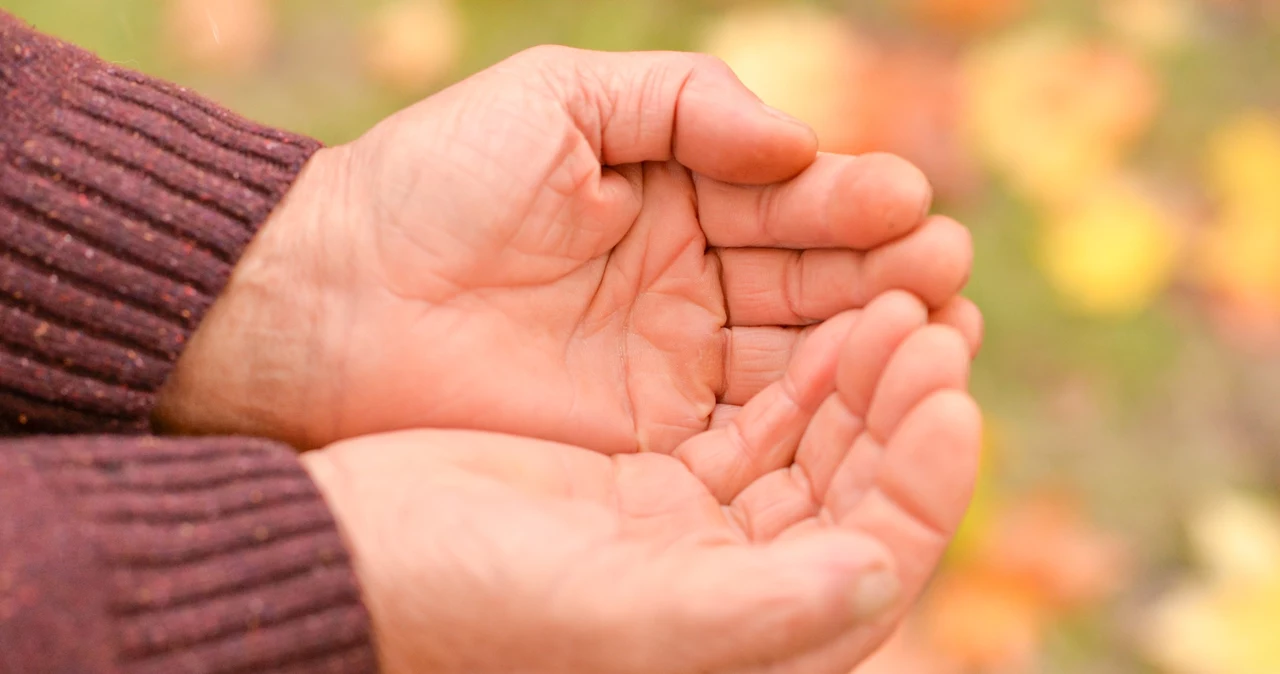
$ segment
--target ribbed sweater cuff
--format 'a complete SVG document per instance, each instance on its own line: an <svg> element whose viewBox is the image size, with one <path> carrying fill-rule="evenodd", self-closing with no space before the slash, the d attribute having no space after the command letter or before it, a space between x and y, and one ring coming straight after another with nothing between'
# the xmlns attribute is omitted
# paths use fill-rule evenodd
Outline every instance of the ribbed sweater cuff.
<svg viewBox="0 0 1280 674"><path fill-rule="evenodd" d="M0 429L18 432L146 431L155 396L188 339L229 278L232 267L318 146L316 142L247 122L185 90L103 62L82 51L33 32L0 11Z"/></svg>
<svg viewBox="0 0 1280 674"><path fill-rule="evenodd" d="M0 467L14 461L33 469L43 488L34 500L51 496L62 513L63 536L49 529L18 532L17 551L30 569L38 559L52 560L30 575L0 567L0 574L34 597L27 616L8 616L30 640L45 639L60 649L66 671L96 671L67 661L77 639L93 638L95 634L56 634L70 612L80 613L80 629L103 636L111 653L101 653L103 644L81 644L81 663L109 657L116 665L110 670L131 674L286 672L361 673L377 669L359 589L334 521L317 489L290 449L260 441L235 439L157 440L152 438L42 439L3 446ZM93 585L71 591L80 600L75 607L56 601L72 580ZM77 541L93 550L91 556L77 555ZM83 562L65 574L52 573L79 560ZM0 470L0 478L13 479L13 471Z"/></svg>

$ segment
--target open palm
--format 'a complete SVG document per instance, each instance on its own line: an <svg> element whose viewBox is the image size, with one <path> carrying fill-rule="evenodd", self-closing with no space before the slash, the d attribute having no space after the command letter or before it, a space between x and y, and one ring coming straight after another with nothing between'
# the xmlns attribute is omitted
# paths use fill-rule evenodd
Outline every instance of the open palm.
<svg viewBox="0 0 1280 674"><path fill-rule="evenodd" d="M543 48L514 58L385 121L358 142L321 153L298 189L325 192L308 201L331 207L262 234L286 249L310 241L307 253L284 256L292 279L312 279L314 305L281 309L272 320L314 327L307 358L295 368L305 376L307 446L372 432L424 426L493 430L571 443L610 453L646 450L665 453L733 411L779 377L811 326L893 288L912 290L976 341L979 320L971 306L953 298L967 279L971 258L969 234L953 220L926 217L931 191L920 172L890 156L817 156L808 127L772 116L720 63L689 55L613 55ZM277 391L275 405L292 398Z"/></svg>
<svg viewBox="0 0 1280 674"><path fill-rule="evenodd" d="M727 426L697 435L668 456L650 454L610 456L554 443L477 432L421 431L356 440L305 458L351 537L387 672L829 672L843 674L881 642L930 573L965 508L975 472L979 413L965 392L968 354L962 338L949 328L926 325L924 308L904 295L890 295L862 312L840 316L805 345L768 403L749 405Z"/></svg>

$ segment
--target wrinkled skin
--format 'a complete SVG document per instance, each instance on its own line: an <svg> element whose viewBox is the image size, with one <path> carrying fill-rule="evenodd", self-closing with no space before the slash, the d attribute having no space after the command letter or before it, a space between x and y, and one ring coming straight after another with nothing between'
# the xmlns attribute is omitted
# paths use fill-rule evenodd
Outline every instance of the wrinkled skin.
<svg viewBox="0 0 1280 674"><path fill-rule="evenodd" d="M928 302L935 321L953 325L975 349L982 329L976 309L956 295L967 279L972 258L968 233L951 219L925 216L932 191L919 171L895 157L818 155L811 130L762 106L717 60L686 54L599 54L558 48L527 51L392 117L357 141L319 152L238 265L232 281L192 341L161 397L157 420L172 431L262 434L309 448L368 433L429 426L496 431L564 442L606 453L651 451L668 454L695 434L723 423L780 376L795 351L821 322L894 288L910 291Z"/></svg>
<svg viewBox="0 0 1280 674"><path fill-rule="evenodd" d="M424 672L744 673L847 674L883 641L925 583L965 511L977 466L980 416L966 388L970 348L953 328L927 324L926 308L906 294L894 293L826 322L800 349L781 381L769 386L728 425L694 435L667 455L606 455L557 443L470 431L409 431L348 441L303 457L347 533L372 619L383 671L393 674Z"/></svg>

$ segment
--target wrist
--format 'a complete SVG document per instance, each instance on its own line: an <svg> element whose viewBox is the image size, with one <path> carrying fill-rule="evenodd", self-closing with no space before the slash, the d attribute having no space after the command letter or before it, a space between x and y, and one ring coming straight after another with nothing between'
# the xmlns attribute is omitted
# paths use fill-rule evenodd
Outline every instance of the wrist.
<svg viewBox="0 0 1280 674"><path fill-rule="evenodd" d="M315 437L324 435L322 426L328 388L321 386L326 363L321 273L316 247L327 205L333 203L337 178L331 149L317 151L238 261L227 284L191 338L157 398L152 421L162 432L184 434L233 434L266 437L284 441L302 450L316 447Z"/></svg>
<svg viewBox="0 0 1280 674"><path fill-rule="evenodd" d="M371 641L384 674L416 670L404 666L393 644L387 642L387 636L393 633L393 621L388 617L387 602L396 596L395 584L388 585L378 576L377 553L369 550L371 540L376 542L378 537L362 519L361 500L353 491L352 476L342 448L336 446L304 453L299 458L300 463L318 489L335 521L340 536L346 547L351 567L361 592L363 605L369 616Z"/></svg>

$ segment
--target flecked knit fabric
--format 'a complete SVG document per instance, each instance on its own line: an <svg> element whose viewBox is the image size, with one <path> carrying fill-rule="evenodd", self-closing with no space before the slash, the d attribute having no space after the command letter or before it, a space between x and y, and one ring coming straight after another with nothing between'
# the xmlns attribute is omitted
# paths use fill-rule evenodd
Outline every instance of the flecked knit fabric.
<svg viewBox="0 0 1280 674"><path fill-rule="evenodd" d="M257 229L267 218L318 145L309 140L252 124L174 86L103 63L85 52L45 37L0 11L0 674L246 674L262 672L363 674L377 671L369 624L350 560L324 500L290 448L258 440L48 436L14 440L12 435L145 432L157 391Z"/></svg>
<svg viewBox="0 0 1280 674"><path fill-rule="evenodd" d="M0 433L146 432L155 396L188 339L228 279L232 266L318 146L317 142L250 123L178 87L106 63L81 50L35 32L0 11Z"/></svg>
<svg viewBox="0 0 1280 674"><path fill-rule="evenodd" d="M320 494L289 448L262 441L238 439L60 438L0 442L0 674L131 674L365 673L377 670L358 587L331 515Z"/></svg>

